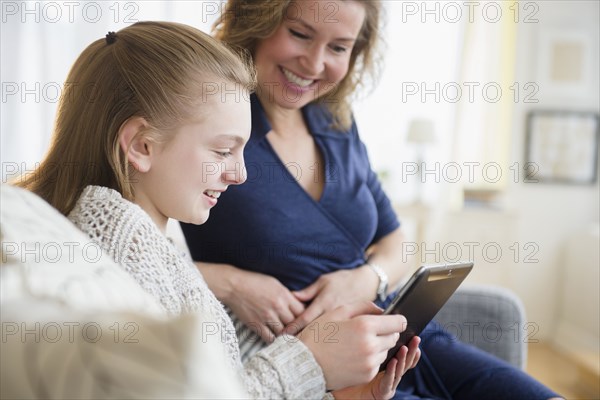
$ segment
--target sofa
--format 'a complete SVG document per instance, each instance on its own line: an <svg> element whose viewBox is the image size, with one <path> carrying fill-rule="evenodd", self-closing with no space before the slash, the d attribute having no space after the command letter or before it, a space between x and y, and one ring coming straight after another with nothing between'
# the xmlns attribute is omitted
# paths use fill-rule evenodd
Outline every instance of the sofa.
<svg viewBox="0 0 600 400"><path fill-rule="evenodd" d="M211 334L202 315L187 315L177 318L167 318L160 305L68 220L36 195L10 185L1 185L0 233L2 265L0 269L0 318L2 325L2 337L0 353L0 398L53 398L70 399L95 398L244 398L244 393L238 379L225 363L219 338ZM514 295L504 289L488 287L467 287L456 293L437 316L438 321L459 340L466 341L494 354L519 367L524 365L527 350L518 330L525 320L522 305Z"/></svg>

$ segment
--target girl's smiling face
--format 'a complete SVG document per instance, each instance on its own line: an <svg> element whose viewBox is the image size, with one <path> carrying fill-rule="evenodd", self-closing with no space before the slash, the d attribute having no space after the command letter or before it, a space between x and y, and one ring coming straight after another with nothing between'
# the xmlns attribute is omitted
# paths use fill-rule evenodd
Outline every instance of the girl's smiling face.
<svg viewBox="0 0 600 400"><path fill-rule="evenodd" d="M173 137L164 143L153 143L149 170L136 174L135 191L135 202L143 208L162 229L169 218L195 224L202 224L208 219L211 208L217 204L219 196L232 184L242 184L245 180L245 170L243 154L244 147L249 138L251 126L249 95L223 97L219 94L207 97L198 108L198 120L181 126L174 132Z"/></svg>

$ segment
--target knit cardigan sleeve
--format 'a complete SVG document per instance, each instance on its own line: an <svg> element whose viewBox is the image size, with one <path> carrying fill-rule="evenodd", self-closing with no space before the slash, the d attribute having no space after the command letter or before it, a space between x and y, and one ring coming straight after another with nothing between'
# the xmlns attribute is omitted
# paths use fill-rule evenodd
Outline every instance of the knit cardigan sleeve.
<svg viewBox="0 0 600 400"><path fill-rule="evenodd" d="M320 367L309 350L296 337L285 335L279 337L271 344L254 355L244 364L243 379L251 397L256 398L316 399L324 397L325 391L325 381ZM264 385L267 381L270 385Z"/></svg>

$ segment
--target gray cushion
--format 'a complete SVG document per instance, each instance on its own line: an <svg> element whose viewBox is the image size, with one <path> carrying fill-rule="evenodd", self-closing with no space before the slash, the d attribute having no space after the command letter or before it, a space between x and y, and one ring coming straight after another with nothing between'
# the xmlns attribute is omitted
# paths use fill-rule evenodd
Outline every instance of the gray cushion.
<svg viewBox="0 0 600 400"><path fill-rule="evenodd" d="M483 350L493 354L519 368L524 369L526 361L528 340L535 340L532 336L536 331L535 324L527 322L523 305L519 298L511 291L501 287L482 285L463 286L450 299L435 318L445 330L464 342L474 345Z"/></svg>

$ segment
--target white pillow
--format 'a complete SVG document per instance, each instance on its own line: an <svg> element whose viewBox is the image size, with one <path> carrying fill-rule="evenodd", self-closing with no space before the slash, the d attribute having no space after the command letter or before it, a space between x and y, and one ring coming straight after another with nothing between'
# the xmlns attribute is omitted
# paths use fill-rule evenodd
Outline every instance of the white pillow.
<svg viewBox="0 0 600 400"><path fill-rule="evenodd" d="M0 188L1 202L0 219L1 259L0 278L2 338L1 345L1 398L217 398L238 398L245 397L237 378L226 362L224 349L214 332L213 316L193 314L174 319L167 318L162 306L69 221L35 194L4 184Z"/></svg>

